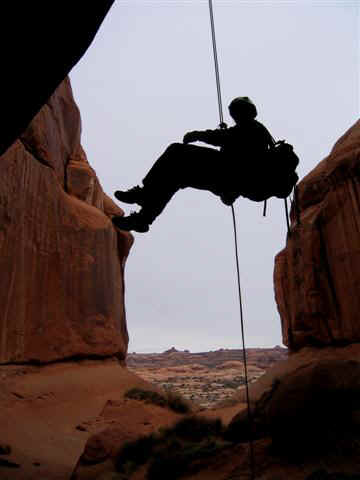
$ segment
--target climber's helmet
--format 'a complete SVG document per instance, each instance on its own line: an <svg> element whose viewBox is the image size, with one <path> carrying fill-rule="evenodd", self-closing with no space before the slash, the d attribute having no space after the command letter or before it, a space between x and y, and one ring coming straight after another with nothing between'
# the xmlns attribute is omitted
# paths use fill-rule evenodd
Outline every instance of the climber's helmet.
<svg viewBox="0 0 360 480"><path fill-rule="evenodd" d="M245 96L246 97L237 97L232 100L229 106L229 112L231 116L235 121L235 122L246 119L255 119L257 115L257 110L255 105L250 98Z"/></svg>

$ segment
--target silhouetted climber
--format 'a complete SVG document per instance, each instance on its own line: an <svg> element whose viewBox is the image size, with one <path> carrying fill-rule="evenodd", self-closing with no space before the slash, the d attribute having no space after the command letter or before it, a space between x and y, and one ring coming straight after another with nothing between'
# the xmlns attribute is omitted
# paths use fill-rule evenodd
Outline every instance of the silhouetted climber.
<svg viewBox="0 0 360 480"><path fill-rule="evenodd" d="M224 205L230 205L241 195L256 201L261 201L272 196L287 197L297 179L284 183L278 169L274 167L268 154L275 142L266 127L256 120L257 108L248 97L237 97L229 104L229 112L236 125L228 129L225 124L218 130L192 131L185 134L182 143L172 143L155 163L143 180L143 187L136 186L127 191L115 191L115 197L120 201L131 204L138 204L143 208L137 213L133 213L126 217L114 217L113 222L120 230L144 232L149 231L149 226L162 211L175 193L180 189L188 187L209 191L220 197ZM220 147L220 151L216 149L188 144L196 141L200 141Z"/></svg>

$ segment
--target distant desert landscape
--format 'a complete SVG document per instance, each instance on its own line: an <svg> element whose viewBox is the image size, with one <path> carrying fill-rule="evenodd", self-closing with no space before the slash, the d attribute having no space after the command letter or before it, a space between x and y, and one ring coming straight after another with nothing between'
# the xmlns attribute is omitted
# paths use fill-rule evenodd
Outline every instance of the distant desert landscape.
<svg viewBox="0 0 360 480"><path fill-rule="evenodd" d="M204 408L212 408L232 398L237 391L245 387L245 378L243 358L243 351L239 349L220 349L215 351L192 353L187 350L179 351L173 347L162 353L130 353L127 357L127 365L129 369L145 380L159 386L165 390L180 393L183 397ZM278 346L272 348L251 348L247 350L247 362L249 383L253 382L263 375L267 369L277 362L287 358L288 352L286 348Z"/></svg>

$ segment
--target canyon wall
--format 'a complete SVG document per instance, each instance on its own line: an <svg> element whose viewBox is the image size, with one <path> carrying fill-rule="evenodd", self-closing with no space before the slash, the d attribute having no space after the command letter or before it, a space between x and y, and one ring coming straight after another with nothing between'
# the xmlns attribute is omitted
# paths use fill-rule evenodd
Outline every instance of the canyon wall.
<svg viewBox="0 0 360 480"><path fill-rule="evenodd" d="M360 297L359 292L360 276L360 122L359 120L336 143L329 156L319 163L298 185L298 202L300 221L299 225L293 208L292 213L291 235L287 239L286 248L276 256L274 278L276 299L281 318L284 343L292 350L297 350L305 346L343 345L360 341Z"/></svg>
<svg viewBox="0 0 360 480"><path fill-rule="evenodd" d="M125 358L128 340L125 318L123 272L126 258L132 242L132 236L113 227L110 216L124 214L103 191L95 173L88 163L80 142L81 121L79 112L73 98L69 80L65 79L18 140L0 158L0 266L2 282L0 292L0 363L49 362L76 357L85 357L117 355L121 359Z"/></svg>

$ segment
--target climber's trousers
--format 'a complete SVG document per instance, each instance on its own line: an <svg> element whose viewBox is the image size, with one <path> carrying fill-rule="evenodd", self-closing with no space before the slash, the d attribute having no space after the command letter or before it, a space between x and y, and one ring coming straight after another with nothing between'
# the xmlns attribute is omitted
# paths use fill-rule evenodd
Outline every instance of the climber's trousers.
<svg viewBox="0 0 360 480"><path fill-rule="evenodd" d="M155 163L143 180L145 200L141 213L146 221L151 224L155 219L163 210L172 197L179 189L189 187L205 190L208 190L217 195L221 195L222 191L222 184L220 176L223 155L218 150L187 144L175 143L170 145Z"/></svg>

